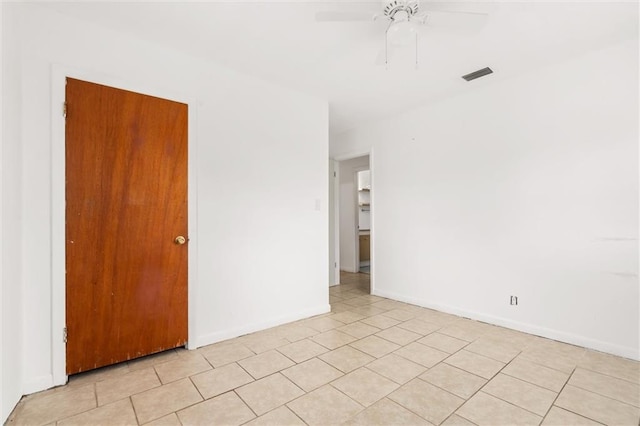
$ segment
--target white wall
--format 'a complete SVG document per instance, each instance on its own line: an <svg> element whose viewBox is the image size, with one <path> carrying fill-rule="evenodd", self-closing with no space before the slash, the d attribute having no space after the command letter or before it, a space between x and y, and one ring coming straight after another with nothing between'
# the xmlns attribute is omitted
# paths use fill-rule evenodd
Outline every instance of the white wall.
<svg viewBox="0 0 640 426"><path fill-rule="evenodd" d="M189 182L197 200L190 200L197 219L197 233L190 235L190 254L197 257L189 274L192 283L190 317L197 334L189 336L190 345L195 347L328 310L327 277L328 194L328 107L326 102L249 77L243 76L214 64L28 4L8 4L5 10L20 40L21 93L12 92L8 101L22 116L20 140L11 141L10 148L15 151L22 145L22 156L13 167L22 167L21 192L2 193L22 199L23 264L22 277L10 283L23 294L24 303L18 305L24 319L22 354L22 392L32 392L52 385L52 341L60 330L52 330L52 255L59 258L61 253L52 253L51 238L52 193L51 189L52 91L59 90L60 81L52 81L52 66L86 71L134 87L148 87L150 94L171 93L194 102L196 122L192 122L190 163L198 182ZM58 121L59 113L54 104L53 117ZM15 161L16 154L5 161Z"/></svg>
<svg viewBox="0 0 640 426"><path fill-rule="evenodd" d="M356 241L358 237L357 220L357 186L356 171L369 168L369 156L363 156L339 162L340 195L339 202L339 212L340 218L339 222L340 244L340 268L345 271L352 272L358 272L359 268L359 262L357 258L356 245Z"/></svg>
<svg viewBox="0 0 640 426"><path fill-rule="evenodd" d="M23 324L21 274L22 252L21 231L22 199L20 191L22 178L20 136L20 92L21 86L18 43L14 30L18 24L13 20L11 15L5 12L6 2L1 2L0 7L2 14L2 109L1 184L0 189L1 214L0 319L1 329L0 374L1 380L0 395L0 421L4 421L22 395L22 361L23 357L22 342Z"/></svg>
<svg viewBox="0 0 640 426"><path fill-rule="evenodd" d="M639 355L638 206L638 39L597 51L502 82L497 69L493 83L470 87L466 94L408 112L399 117L359 128L331 140L331 156L375 149L372 167L375 171L375 224L376 294L431 307L637 359ZM519 296L519 307L509 306L509 295Z"/></svg>

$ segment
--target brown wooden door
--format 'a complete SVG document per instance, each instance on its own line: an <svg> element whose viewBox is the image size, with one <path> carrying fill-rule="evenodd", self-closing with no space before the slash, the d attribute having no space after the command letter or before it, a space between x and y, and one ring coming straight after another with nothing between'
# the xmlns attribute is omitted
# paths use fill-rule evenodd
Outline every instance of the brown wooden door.
<svg viewBox="0 0 640 426"><path fill-rule="evenodd" d="M66 88L66 277L67 375L185 345L187 338L187 244L180 245L173 242L177 236L187 236L187 105L154 97L68 78Z"/></svg>

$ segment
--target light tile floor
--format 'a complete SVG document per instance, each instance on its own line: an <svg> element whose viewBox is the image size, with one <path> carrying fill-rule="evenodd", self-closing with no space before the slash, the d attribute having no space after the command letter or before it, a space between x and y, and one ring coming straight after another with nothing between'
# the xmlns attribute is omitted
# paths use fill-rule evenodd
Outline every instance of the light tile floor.
<svg viewBox="0 0 640 426"><path fill-rule="evenodd" d="M640 363L630 360L370 295L368 274L343 274L341 285L330 288L331 313L204 347L196 351L174 350L71 377L68 385L24 397L7 422L11 425L114 425L118 424L187 425L378 425L595 425L639 425L640 415Z"/></svg>

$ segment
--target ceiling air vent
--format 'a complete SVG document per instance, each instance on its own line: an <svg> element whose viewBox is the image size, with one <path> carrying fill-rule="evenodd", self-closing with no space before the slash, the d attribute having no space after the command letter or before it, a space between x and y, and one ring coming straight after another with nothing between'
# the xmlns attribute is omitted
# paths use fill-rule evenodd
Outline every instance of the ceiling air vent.
<svg viewBox="0 0 640 426"><path fill-rule="evenodd" d="M481 69L468 74L461 77L467 81L470 81L493 73L493 71L488 67Z"/></svg>

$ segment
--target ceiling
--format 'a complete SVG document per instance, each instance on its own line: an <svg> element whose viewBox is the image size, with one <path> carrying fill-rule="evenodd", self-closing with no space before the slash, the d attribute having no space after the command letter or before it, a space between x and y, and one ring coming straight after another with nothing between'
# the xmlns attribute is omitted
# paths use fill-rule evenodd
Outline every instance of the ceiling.
<svg viewBox="0 0 640 426"><path fill-rule="evenodd" d="M381 11L381 2L280 1L142 2L46 2L46 7L131 34L200 57L204 57L233 69L328 100L330 107L330 132L338 133L367 122L398 114L416 106L432 102L524 73L534 73L536 69L623 40L638 37L638 3L536 2L421 2L421 10L446 10L485 13L485 18L472 20L469 26L462 21L469 15L449 15L449 20L429 22L420 32L418 44L418 69L413 63L412 51L401 52L391 59L389 66L376 65L376 60L384 45L384 23L364 22L321 23L314 20L316 12L324 10ZM494 74L472 82L465 82L460 76L488 66L494 70Z"/></svg>

